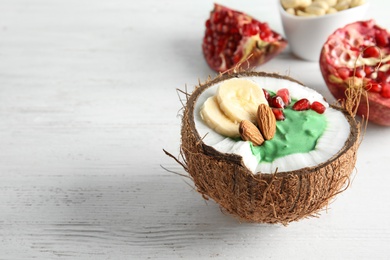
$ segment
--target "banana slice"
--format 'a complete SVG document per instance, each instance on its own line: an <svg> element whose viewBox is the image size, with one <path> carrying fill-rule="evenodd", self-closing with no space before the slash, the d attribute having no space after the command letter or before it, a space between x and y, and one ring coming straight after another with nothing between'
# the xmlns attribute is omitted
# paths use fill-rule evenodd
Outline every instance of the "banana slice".
<svg viewBox="0 0 390 260"><path fill-rule="evenodd" d="M223 82L219 87L216 94L219 106L224 114L232 121L235 123L239 123L243 120L248 120L256 124L256 117L258 106L263 103L268 104L263 91L259 86L252 81L245 79L241 79L237 78L235 79L231 79Z"/></svg>
<svg viewBox="0 0 390 260"><path fill-rule="evenodd" d="M207 125L218 133L225 136L235 138L240 137L239 130L239 124L232 121L222 112L219 106L216 96L212 96L207 99L201 108L200 115Z"/></svg>

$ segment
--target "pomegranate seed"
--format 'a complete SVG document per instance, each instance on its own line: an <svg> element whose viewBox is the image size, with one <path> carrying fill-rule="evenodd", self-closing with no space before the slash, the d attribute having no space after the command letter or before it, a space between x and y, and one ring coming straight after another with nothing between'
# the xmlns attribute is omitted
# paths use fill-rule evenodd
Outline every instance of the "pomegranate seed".
<svg viewBox="0 0 390 260"><path fill-rule="evenodd" d="M373 36L371 35L364 35L363 38L363 42L374 42L375 40ZM364 47L363 45L362 47Z"/></svg>
<svg viewBox="0 0 390 260"><path fill-rule="evenodd" d="M255 35L259 33L259 29L257 25L253 23L249 24L244 24L243 29L243 34L246 36L250 36Z"/></svg>
<svg viewBox="0 0 390 260"><path fill-rule="evenodd" d="M285 88L282 88L277 91L276 95L281 97L286 107L287 106L290 104L291 100L289 92L289 90Z"/></svg>
<svg viewBox="0 0 390 260"><path fill-rule="evenodd" d="M232 24L233 22L233 20L228 16L226 16L224 20L224 23L227 24Z"/></svg>
<svg viewBox="0 0 390 260"><path fill-rule="evenodd" d="M350 47L351 50L355 52L360 52L361 50L359 47L358 45L357 47L358 43L353 43L353 46Z"/></svg>
<svg viewBox="0 0 390 260"><path fill-rule="evenodd" d="M272 32L269 30L264 30L266 31L261 31L260 33L260 37L262 40L266 40L270 38L272 36Z"/></svg>
<svg viewBox="0 0 390 260"><path fill-rule="evenodd" d="M281 121L285 120L285 116L282 110L281 109L273 108L272 107L272 112L274 113L276 120Z"/></svg>
<svg viewBox="0 0 390 260"><path fill-rule="evenodd" d="M212 19L212 23L213 23L215 24L220 22L222 18L222 12L214 12L211 18Z"/></svg>
<svg viewBox="0 0 390 260"><path fill-rule="evenodd" d="M236 27L231 27L229 33L232 34L238 34L239 32L238 28Z"/></svg>
<svg viewBox="0 0 390 260"><path fill-rule="evenodd" d="M214 66L217 67L221 66L222 62L222 58L218 57L214 60Z"/></svg>
<svg viewBox="0 0 390 260"><path fill-rule="evenodd" d="M362 55L365 58L379 58L380 56L380 49L379 51L378 47L372 46L365 48Z"/></svg>
<svg viewBox="0 0 390 260"><path fill-rule="evenodd" d="M228 25L224 24L222 27L222 33L226 34L227 33L230 31L230 27Z"/></svg>
<svg viewBox="0 0 390 260"><path fill-rule="evenodd" d="M386 47L388 45L389 41L387 36L387 32L384 30L379 30L375 32L375 39L378 46L382 47Z"/></svg>
<svg viewBox="0 0 390 260"><path fill-rule="evenodd" d="M378 71L377 76L377 81L384 82L390 82L390 76L388 71L384 72L382 71Z"/></svg>
<svg viewBox="0 0 390 260"><path fill-rule="evenodd" d="M304 98L299 100L293 105L292 109L296 111L301 111L310 109L310 103L308 99Z"/></svg>
<svg viewBox="0 0 390 260"><path fill-rule="evenodd" d="M310 108L316 112L320 114L323 114L324 113L326 108L325 107L322 103L315 101L311 104L311 107Z"/></svg>
<svg viewBox="0 0 390 260"><path fill-rule="evenodd" d="M270 99L270 95L268 91L264 89L263 88L264 95L266 100L269 101Z"/></svg>
<svg viewBox="0 0 390 260"><path fill-rule="evenodd" d="M207 19L205 25L207 29L209 29L211 25L211 23L210 19Z"/></svg>
<svg viewBox="0 0 390 260"><path fill-rule="evenodd" d="M345 80L346 79L351 76L350 75L351 70L347 68L339 68L337 71L341 79Z"/></svg>
<svg viewBox="0 0 390 260"><path fill-rule="evenodd" d="M226 47L231 50L234 51L235 45L233 42L229 41L229 43L228 41Z"/></svg>
<svg viewBox="0 0 390 260"><path fill-rule="evenodd" d="M233 61L229 59L227 59L226 61L225 59L226 66L231 67L233 65Z"/></svg>
<svg viewBox="0 0 390 260"><path fill-rule="evenodd" d="M236 63L237 63L241 60L242 56L242 54L241 53L238 53L234 54L233 58L233 62Z"/></svg>
<svg viewBox="0 0 390 260"><path fill-rule="evenodd" d="M371 82L369 83L364 87L369 91L372 92L380 93L382 90L382 85L378 83L374 82Z"/></svg>
<svg viewBox="0 0 390 260"><path fill-rule="evenodd" d="M386 98L390 98L390 85L389 83L385 83L384 85L383 83L381 94L382 97Z"/></svg>
<svg viewBox="0 0 390 260"><path fill-rule="evenodd" d="M367 27L371 26L371 22L369 21L362 21L361 24L363 27Z"/></svg>
<svg viewBox="0 0 390 260"><path fill-rule="evenodd" d="M270 106L274 108L279 108L283 109L285 106L285 104L280 96L275 96L271 98L270 97L269 104Z"/></svg>
<svg viewBox="0 0 390 260"><path fill-rule="evenodd" d="M364 78L366 76L366 72L365 71L362 67L358 67L356 70L356 74L355 75L360 78Z"/></svg>
<svg viewBox="0 0 390 260"><path fill-rule="evenodd" d="M368 77L375 71L374 67L369 66L365 66L364 69L366 76Z"/></svg>
<svg viewBox="0 0 390 260"><path fill-rule="evenodd" d="M232 56L233 54L233 52L229 49L225 49L224 52L225 56Z"/></svg>
<svg viewBox="0 0 390 260"><path fill-rule="evenodd" d="M349 31L345 31L344 34L344 38L348 40L351 38L350 32Z"/></svg>
<svg viewBox="0 0 390 260"><path fill-rule="evenodd" d="M340 58L346 62L350 61L351 59L351 57L349 53L343 53L341 57Z"/></svg>
<svg viewBox="0 0 390 260"><path fill-rule="evenodd" d="M215 46L216 46L216 50L218 53L222 52L225 46L225 39L221 38L222 39L217 40Z"/></svg>
<svg viewBox="0 0 390 260"><path fill-rule="evenodd" d="M216 27L216 31L220 33L222 32L222 30L223 24L217 24Z"/></svg>
<svg viewBox="0 0 390 260"><path fill-rule="evenodd" d="M267 23L259 23L260 32L261 31L266 31L270 30L270 29Z"/></svg>
<svg viewBox="0 0 390 260"><path fill-rule="evenodd" d="M233 34L232 38L233 42L238 43L240 40L241 42L242 36L240 34L236 33L237 34Z"/></svg>

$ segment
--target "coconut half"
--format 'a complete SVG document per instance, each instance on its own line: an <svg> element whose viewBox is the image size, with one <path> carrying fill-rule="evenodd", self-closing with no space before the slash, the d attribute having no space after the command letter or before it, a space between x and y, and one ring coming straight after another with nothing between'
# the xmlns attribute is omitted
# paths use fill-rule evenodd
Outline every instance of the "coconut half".
<svg viewBox="0 0 390 260"><path fill-rule="evenodd" d="M330 105L330 109L340 116L340 124L336 121L330 123L337 125L336 129L343 128L347 134L339 139L340 146L330 151L328 157L320 162L309 165L304 162L292 168L284 167L279 172L277 163L270 167L263 168L254 163L243 146L231 144L228 150L221 140L217 146L212 138L208 138L207 129L199 123L199 105L215 87L223 81L234 78L248 78L254 80L258 77L261 82L276 81L282 86L288 86L293 85L298 91L293 90L290 96L299 95L299 87L306 88L299 82L286 76L258 72L240 72L238 73L222 74L215 78L199 85L189 97L186 104L182 120L181 139L181 151L184 158L184 167L193 180L197 190L206 198L210 198L217 202L223 209L242 220L263 223L280 223L284 224L311 216L317 216L319 211L327 206L331 199L346 188L351 174L354 170L359 143L360 125L355 119L353 115L341 107ZM317 100L321 98L325 102L318 92L308 92L313 94L312 98ZM332 139L325 139L324 143L329 143ZM293 159L299 160L299 157Z"/></svg>

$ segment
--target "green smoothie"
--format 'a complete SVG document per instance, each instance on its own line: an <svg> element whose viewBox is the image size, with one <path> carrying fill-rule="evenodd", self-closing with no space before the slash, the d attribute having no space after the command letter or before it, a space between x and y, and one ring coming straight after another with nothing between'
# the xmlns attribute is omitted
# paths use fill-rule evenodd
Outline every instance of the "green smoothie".
<svg viewBox="0 0 390 260"><path fill-rule="evenodd" d="M285 116L285 121L277 121L277 128L275 136L270 140L266 141L260 146L254 146L251 144L252 153L256 156L259 162L271 162L278 158L288 155L298 153L306 153L315 149L317 141L325 131L327 124L326 118L323 114L319 114L313 110L299 111L295 111L290 108L283 109Z"/></svg>

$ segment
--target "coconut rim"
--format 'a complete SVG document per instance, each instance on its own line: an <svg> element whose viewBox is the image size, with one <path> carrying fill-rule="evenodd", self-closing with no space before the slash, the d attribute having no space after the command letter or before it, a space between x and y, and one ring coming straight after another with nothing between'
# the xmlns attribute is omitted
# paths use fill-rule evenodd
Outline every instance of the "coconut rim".
<svg viewBox="0 0 390 260"><path fill-rule="evenodd" d="M188 122L190 129L195 136L198 144L200 144L203 150L204 154L227 162L234 163L245 168L255 176L266 175L273 175L277 177L286 177L292 174L299 176L313 173L337 160L340 156L353 147L359 138L359 132L360 126L353 115L340 105L334 104L335 105L330 104L331 107L343 113L349 124L350 128L350 132L348 137L343 146L339 151L326 161L315 166L301 168L296 170L290 171L267 173L258 172L254 173L245 166L242 156L232 153L223 153L211 146L204 143L195 126L194 113L195 109L194 108L198 98L206 89L218 83L232 78L253 77L272 77L278 79L291 81L297 83L302 86L306 87L303 83L288 76L281 75L276 73L272 73L251 71L243 71L239 72L232 72L220 74L213 79L209 79L203 85L200 82L188 99L186 106L186 108L188 115Z"/></svg>

